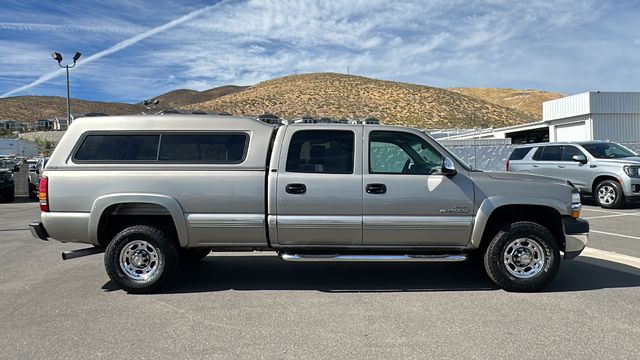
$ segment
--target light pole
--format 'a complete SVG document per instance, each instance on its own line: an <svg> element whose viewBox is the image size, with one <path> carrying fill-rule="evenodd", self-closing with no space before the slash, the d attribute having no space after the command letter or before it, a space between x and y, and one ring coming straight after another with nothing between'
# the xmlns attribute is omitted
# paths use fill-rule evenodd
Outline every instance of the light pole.
<svg viewBox="0 0 640 360"><path fill-rule="evenodd" d="M59 66L66 69L66 73L67 95L67 117L68 125L72 124L71 123L70 96L70 86L69 73L69 69L75 67L76 64L81 55L81 52L76 52L73 58L73 65L66 64L68 65L62 65L61 63L63 59L62 55L58 52L53 52L51 55L53 59L57 61Z"/></svg>

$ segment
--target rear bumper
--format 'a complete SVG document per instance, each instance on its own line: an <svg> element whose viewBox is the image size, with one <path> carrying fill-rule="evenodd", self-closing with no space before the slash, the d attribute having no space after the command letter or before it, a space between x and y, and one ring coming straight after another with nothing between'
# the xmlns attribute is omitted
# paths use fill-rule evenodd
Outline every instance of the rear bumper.
<svg viewBox="0 0 640 360"><path fill-rule="evenodd" d="M34 222L29 224L30 230L33 237L40 239L47 242L49 237L42 223L38 222Z"/></svg>
<svg viewBox="0 0 640 360"><path fill-rule="evenodd" d="M563 226L565 237L565 252L564 259L572 259L578 256L583 250L588 242L589 224L585 219L576 219L566 216L568 217L563 217Z"/></svg>

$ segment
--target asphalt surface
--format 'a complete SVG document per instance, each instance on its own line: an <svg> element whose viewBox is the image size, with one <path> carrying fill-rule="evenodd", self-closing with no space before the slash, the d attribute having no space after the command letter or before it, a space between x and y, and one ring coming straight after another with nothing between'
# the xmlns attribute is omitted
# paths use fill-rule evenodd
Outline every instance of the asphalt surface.
<svg viewBox="0 0 640 360"><path fill-rule="evenodd" d="M2 359L170 358L191 359L357 359L496 358L621 359L640 359L640 270L605 260L583 257L562 263L559 275L544 292L529 294L508 293L495 288L474 264L288 263L268 254L235 254L211 255L195 267L182 269L164 293L152 295L130 295L116 288L104 271L101 254L63 262L59 252L84 246L32 239L26 224L39 216L36 204L19 198L16 203L0 205L0 353ZM590 219L592 229L617 235L592 233L590 247L640 257L640 239L623 236L639 236L640 208L604 212L597 207L585 207L584 216Z"/></svg>

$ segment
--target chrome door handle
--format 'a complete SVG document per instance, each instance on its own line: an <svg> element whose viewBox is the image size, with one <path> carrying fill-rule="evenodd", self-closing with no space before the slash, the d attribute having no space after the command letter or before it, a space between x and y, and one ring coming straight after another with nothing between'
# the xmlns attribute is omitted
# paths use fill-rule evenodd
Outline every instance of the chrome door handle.
<svg viewBox="0 0 640 360"><path fill-rule="evenodd" d="M558 165L558 168L564 168L567 166L563 165Z"/></svg>

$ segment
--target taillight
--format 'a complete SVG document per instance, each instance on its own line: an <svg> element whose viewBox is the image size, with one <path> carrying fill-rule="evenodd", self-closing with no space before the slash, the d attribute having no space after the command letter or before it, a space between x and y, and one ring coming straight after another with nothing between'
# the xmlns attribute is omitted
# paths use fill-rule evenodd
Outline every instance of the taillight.
<svg viewBox="0 0 640 360"><path fill-rule="evenodd" d="M49 212L48 186L48 178L43 176L40 180L39 187L39 194L40 210L43 212Z"/></svg>
<svg viewBox="0 0 640 360"><path fill-rule="evenodd" d="M506 163L506 170L508 173L509 169L509 160L507 160Z"/></svg>

